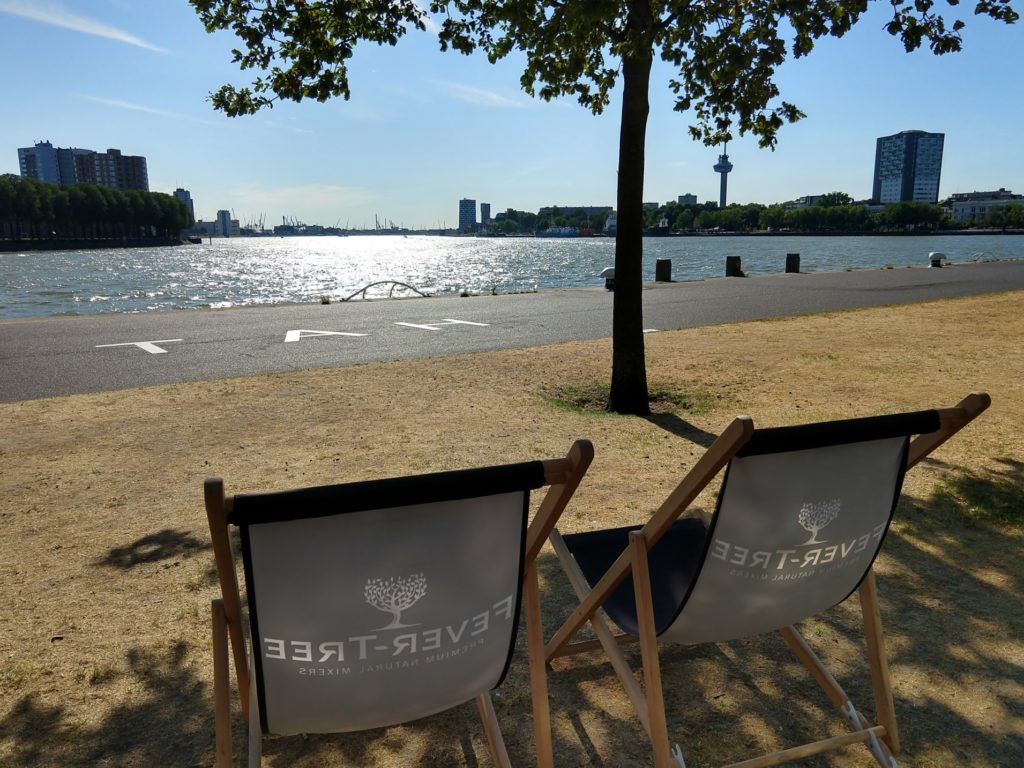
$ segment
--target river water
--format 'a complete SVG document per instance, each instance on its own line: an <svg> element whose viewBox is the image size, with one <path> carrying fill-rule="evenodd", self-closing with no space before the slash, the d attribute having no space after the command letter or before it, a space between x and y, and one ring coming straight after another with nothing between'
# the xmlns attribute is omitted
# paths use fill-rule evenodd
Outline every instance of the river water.
<svg viewBox="0 0 1024 768"><path fill-rule="evenodd" d="M597 274L615 261L613 239L477 238L371 235L340 237L236 238L175 247L14 253L0 253L0 318L225 307L292 302L312 302L326 295L337 301L377 281L400 281L428 294L506 292L602 284ZM725 256L739 255L745 272L752 275L783 272L787 252L800 252L802 272L928 265L929 252L940 251L952 262L1024 258L1024 236L979 235L967 236L938 235L922 237L752 237L736 236L644 238L644 280L653 280L656 259L671 259L673 280L692 280L724 275ZM391 286L378 286L367 293L370 298L387 295Z"/></svg>

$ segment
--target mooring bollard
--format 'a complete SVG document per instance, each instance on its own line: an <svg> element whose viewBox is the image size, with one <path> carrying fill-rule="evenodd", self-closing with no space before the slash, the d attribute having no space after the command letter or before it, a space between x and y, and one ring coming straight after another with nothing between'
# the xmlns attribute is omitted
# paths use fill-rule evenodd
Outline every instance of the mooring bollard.
<svg viewBox="0 0 1024 768"><path fill-rule="evenodd" d="M672 280L671 274L672 268L672 263L670 259L657 259L655 266L655 282L671 282Z"/></svg>
<svg viewBox="0 0 1024 768"><path fill-rule="evenodd" d="M605 280L605 289L613 292L615 283L615 271L613 267L607 267L600 272L599 276Z"/></svg>
<svg viewBox="0 0 1024 768"><path fill-rule="evenodd" d="M929 266L932 268L941 268L943 259L945 258L945 254L940 252L929 252Z"/></svg>
<svg viewBox="0 0 1024 768"><path fill-rule="evenodd" d="M800 254L798 253L791 252L786 254L785 271L787 273L800 273Z"/></svg>
<svg viewBox="0 0 1024 768"><path fill-rule="evenodd" d="M726 277L746 277L741 267L741 260L740 256L726 256Z"/></svg>

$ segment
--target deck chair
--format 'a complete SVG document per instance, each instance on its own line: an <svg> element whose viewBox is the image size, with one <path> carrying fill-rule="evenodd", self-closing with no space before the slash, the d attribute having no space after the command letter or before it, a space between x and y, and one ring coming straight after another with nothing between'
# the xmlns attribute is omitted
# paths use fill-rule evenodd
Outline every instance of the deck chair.
<svg viewBox="0 0 1024 768"><path fill-rule="evenodd" d="M546 659L603 648L627 692L652 743L656 768L686 764L678 746L670 750L659 665L658 641L692 644L721 642L777 631L852 725L852 732L732 764L749 768L776 765L859 742L866 744L879 764L892 768L900 748L872 566L889 526L901 489L904 473L988 407L989 396L975 392L953 408L769 429L754 429L750 417L735 418L645 525L564 535L552 531L552 544L581 603L546 645ZM844 601L856 591L860 598L877 722L870 725L793 625ZM680 515L725 467L714 515L707 522ZM639 641L643 686L632 673L620 645ZM597 640L570 642L589 621ZM604 614L623 632L614 634Z"/></svg>
<svg viewBox="0 0 1024 768"><path fill-rule="evenodd" d="M275 492L225 496L223 481L215 477L205 482L205 499L222 596L212 604L217 767L232 765L229 642L243 717L248 726L249 766L260 766L262 735L352 732L408 722L475 700L495 764L510 765L489 692L502 682L511 660L521 606L525 612L537 763L548 768L553 763L535 558L594 457L590 443L577 440L565 458L517 464ZM229 528L238 527L247 601L244 621ZM548 487L530 527L526 526L529 490Z"/></svg>

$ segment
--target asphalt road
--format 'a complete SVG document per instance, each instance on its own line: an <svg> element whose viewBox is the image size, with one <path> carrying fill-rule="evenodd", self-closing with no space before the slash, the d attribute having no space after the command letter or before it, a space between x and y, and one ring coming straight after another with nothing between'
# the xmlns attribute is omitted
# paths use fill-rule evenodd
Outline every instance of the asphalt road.
<svg viewBox="0 0 1024 768"><path fill-rule="evenodd" d="M539 345L567 341L610 337L612 295L597 284L594 288L563 289L511 295L390 300L145 313L0 320L0 402L264 373ZM1009 261L956 266L710 279L692 282L644 284L645 328L654 331L1024 289L1024 261Z"/></svg>

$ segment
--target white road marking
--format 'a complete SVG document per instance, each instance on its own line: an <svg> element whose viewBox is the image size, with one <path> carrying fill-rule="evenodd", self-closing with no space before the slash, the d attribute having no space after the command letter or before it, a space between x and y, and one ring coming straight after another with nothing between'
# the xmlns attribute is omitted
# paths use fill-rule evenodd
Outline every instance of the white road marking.
<svg viewBox="0 0 1024 768"><path fill-rule="evenodd" d="M441 330L441 326L458 324L482 327L486 327L490 324L452 319L441 319L443 320L430 324L418 324L403 322L396 322L395 324L424 330L435 331Z"/></svg>
<svg viewBox="0 0 1024 768"><path fill-rule="evenodd" d="M155 340L151 341L133 342L113 344L96 345L96 348L100 348L126 346L135 346L152 354L164 354L168 351L156 345L160 344L180 342L184 339L180 339Z"/></svg>
<svg viewBox="0 0 1024 768"><path fill-rule="evenodd" d="M300 341L302 338L318 336L338 336L361 337L367 334L342 332L299 329L297 330L289 330L286 334L284 342L287 343Z"/></svg>

